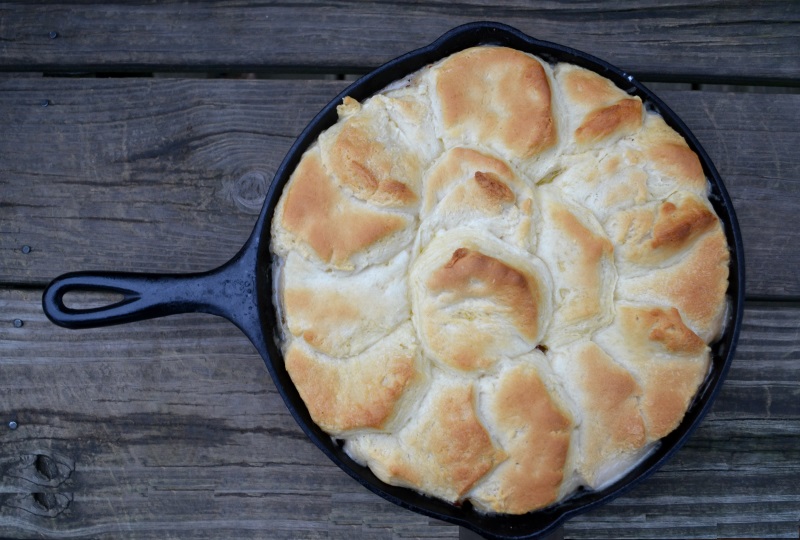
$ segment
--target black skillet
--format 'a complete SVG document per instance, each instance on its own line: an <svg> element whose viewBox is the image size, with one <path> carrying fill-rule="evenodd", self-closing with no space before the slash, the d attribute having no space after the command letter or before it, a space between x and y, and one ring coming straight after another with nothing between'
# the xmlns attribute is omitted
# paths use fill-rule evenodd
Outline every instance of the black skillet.
<svg viewBox="0 0 800 540"><path fill-rule="evenodd" d="M711 160L687 127L659 98L623 71L595 57L570 48L532 38L511 27L497 23L479 22L456 27L428 46L396 58L357 81L330 102L301 133L277 171L252 234L235 258L219 268L205 273L172 275L164 274L108 273L83 272L66 274L54 280L43 293L43 304L46 315L56 324L70 328L85 328L124 323L179 313L204 312L225 317L238 326L256 346L290 412L309 438L338 466L371 491L407 509L466 527L490 539L533 538L549 533L567 519L613 499L653 473L681 447L709 409L720 388L731 363L742 320L744 297L744 261L741 235L731 200ZM351 461L340 446L314 424L287 373L275 338L279 325L273 305L270 242L270 221L283 188L303 153L323 131L337 121L336 106L348 95L360 101L385 88L388 84L460 50L482 44L502 45L531 53L549 62L570 62L603 75L659 112L699 156L711 186L711 201L724 226L731 252L728 318L723 337L712 346L712 366L710 374L678 428L661 441L657 449L620 480L600 491L582 491L548 508L520 516L487 515L477 512L468 504L457 506L381 482L367 469ZM122 300L110 306L79 310L66 307L62 297L70 291L110 291L123 294Z"/></svg>

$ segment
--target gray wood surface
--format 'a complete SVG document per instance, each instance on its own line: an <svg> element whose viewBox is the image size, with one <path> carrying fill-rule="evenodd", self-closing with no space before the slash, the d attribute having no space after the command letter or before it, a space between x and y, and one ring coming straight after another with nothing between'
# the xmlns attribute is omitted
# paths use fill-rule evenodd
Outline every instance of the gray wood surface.
<svg viewBox="0 0 800 540"><path fill-rule="evenodd" d="M3 210L0 214L0 252L7 254L0 263L0 280L40 286L62 272L85 269L167 272L182 272L212 269L234 255L251 231L269 182L295 137L318 110L346 85L340 81L201 80L189 79L22 79L0 82L0 155L14 156L14 160L0 160L0 182ZM800 296L800 250L784 250L785 245L800 244L800 228L785 226L795 219L800 197L800 95L745 94L666 90L659 93L687 123L710 154L731 193L744 233L749 296Z"/></svg>
<svg viewBox="0 0 800 540"><path fill-rule="evenodd" d="M797 39L800 34L800 4L789 1L711 1L661 0L568 2L507 0L489 3L479 0L414 2L320 2L309 0L288 3L194 2L190 5L176 0L165 2L46 2L31 6L29 2L5 2L0 5L0 69L91 71L159 71L167 69L216 70L259 70L270 69L336 72L363 72L405 52L427 44L454 26L472 21L501 20L535 37L586 50L646 79L770 81L796 84L800 79L800 59L797 54Z"/></svg>
<svg viewBox="0 0 800 540"><path fill-rule="evenodd" d="M347 84L338 75L365 72L401 53L425 45L456 24L483 19L503 21L535 36L586 50L648 81L693 130L720 170L738 211L745 242L749 299L736 359L715 406L686 445L656 474L617 500L567 522L564 538L797 538L800 533L800 240L795 217L800 204L800 56L800 3L728 1L523 2L519 1L290 2L76 1L66 2L0 2L0 538L343 538L459 538L459 528L400 509L367 491L336 467L307 440L286 409L254 348L230 322L207 315L183 315L104 329L69 331L50 324L41 311L41 289L55 275L76 269L187 272L210 269L230 259L252 231L268 183L294 139L315 113ZM79 306L103 303L102 294L71 297Z"/></svg>
<svg viewBox="0 0 800 540"><path fill-rule="evenodd" d="M457 529L402 510L369 493L336 468L305 437L286 410L255 350L229 322L211 316L186 315L109 328L77 332L53 327L40 311L38 291L0 290L0 311L25 322L19 329L7 321L0 326L0 408L5 416L0 431L0 537L113 538L123 534L138 537L323 538L457 537ZM650 538L702 536L789 536L796 534L800 493L800 408L800 349L800 308L754 303L748 307L738 354L717 402L688 444L659 472L619 500L566 523L567 538ZM4 425L11 417L19 423L13 432Z"/></svg>

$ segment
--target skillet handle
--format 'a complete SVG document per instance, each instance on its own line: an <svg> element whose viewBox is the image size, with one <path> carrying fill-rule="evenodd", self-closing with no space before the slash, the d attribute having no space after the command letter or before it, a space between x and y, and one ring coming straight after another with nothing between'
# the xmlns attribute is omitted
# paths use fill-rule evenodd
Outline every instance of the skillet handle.
<svg viewBox="0 0 800 540"><path fill-rule="evenodd" d="M260 333L256 286L254 257L242 253L218 269L209 272L190 274L162 274L107 272L77 272L65 274L54 279L45 289L42 300L44 312L53 323L71 329L92 328L138 321L181 313L203 312L225 317L242 329L251 340ZM71 292L99 292L119 293L123 295L122 300L109 305L84 309L69 308L64 301L64 296Z"/></svg>

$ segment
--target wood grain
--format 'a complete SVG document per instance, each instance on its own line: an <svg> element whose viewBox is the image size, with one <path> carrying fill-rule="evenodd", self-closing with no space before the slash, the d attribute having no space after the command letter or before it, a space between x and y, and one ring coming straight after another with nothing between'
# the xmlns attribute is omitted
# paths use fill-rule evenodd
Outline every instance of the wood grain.
<svg viewBox="0 0 800 540"><path fill-rule="evenodd" d="M251 232L269 181L297 135L318 110L346 85L339 81L91 79L44 79L10 79L0 83L0 155L14 157L0 162L0 282L41 285L63 272L86 269L167 272L187 272L211 269L232 257ZM744 232L749 296L800 296L800 251L783 248L800 243L800 228L785 226L794 221L800 198L800 95L776 95L669 91L659 93L691 127L711 156L730 191Z"/></svg>
<svg viewBox="0 0 800 540"><path fill-rule="evenodd" d="M0 329L0 536L14 538L45 537L96 538L232 537L241 538L384 538L389 537L456 538L457 529L398 508L366 491L327 460L303 435L284 406L254 349L234 326L213 316L185 315L97 330L71 331L55 327L41 314L39 291L0 290L0 311L6 318ZM665 536L790 536L796 533L800 504L800 448L796 443L800 434L800 333L800 308L755 304L749 305L736 359L714 408L688 443L664 468L624 497L566 524L567 538L661 538ZM13 432L5 427L11 418L20 424ZM25 321L20 329L9 323L9 317Z"/></svg>
<svg viewBox="0 0 800 540"><path fill-rule="evenodd" d="M798 538L800 527L800 229L794 226L800 202L800 56L800 2L659 0L562 2L484 1L215 1L0 1L0 538L154 539L235 538L438 539L459 537L459 528L400 509L369 492L336 467L307 440L286 409L254 348L232 323L207 315L183 315L104 329L69 331L52 325L41 312L41 287L59 273L84 269L171 272L205 271L230 259L251 232L271 178L296 136L314 115L348 83L325 78L365 72L402 53L427 44L455 25L476 20L499 20L536 37L586 50L654 84L657 93L682 117L709 152L734 199L745 239L749 299L735 362L714 407L687 444L662 469L621 498L566 523L565 538ZM106 297L84 294L69 300L85 307ZM732 84L753 84L754 94L727 93ZM283 80L207 79L222 74Z"/></svg>
<svg viewBox="0 0 800 540"><path fill-rule="evenodd" d="M290 3L194 2L190 6L176 0L165 2L3 2L0 6L0 70L74 71L253 70L365 72L405 52L426 45L451 28L467 22L485 20L503 21L535 37L582 49L619 66L642 79L705 81L767 81L797 84L800 80L800 60L796 53L800 22L800 5L795 2L768 1L753 3L746 0L689 2L685 0L620 2L595 1L572 3L505 0L488 4L479 0L414 2L299 1Z"/></svg>
<svg viewBox="0 0 800 540"><path fill-rule="evenodd" d="M2 254L0 281L31 283L49 279L64 270L86 268L183 272L213 268L234 255L252 230L268 185L295 137L319 109L342 89L345 83L316 81L312 84L301 82L244 81L44 79L26 86L22 80L6 82L0 95L0 154L16 156L0 165L0 246ZM20 250L26 244L33 248L26 254Z"/></svg>

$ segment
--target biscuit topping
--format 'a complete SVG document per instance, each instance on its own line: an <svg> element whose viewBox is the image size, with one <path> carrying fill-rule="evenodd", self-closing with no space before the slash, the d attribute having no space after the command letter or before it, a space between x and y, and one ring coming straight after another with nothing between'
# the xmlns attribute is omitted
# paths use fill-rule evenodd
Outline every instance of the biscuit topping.
<svg viewBox="0 0 800 540"><path fill-rule="evenodd" d="M285 187L273 217L271 250L281 264L276 293L284 320L283 352L287 371L317 425L343 442L345 452L384 481L457 504L468 501L483 512L521 514L547 507L579 489L601 489L638 462L661 439L679 426L710 368L710 345L722 332L728 285L729 251L725 234L708 196L708 185L698 156L663 119L603 76L571 64L552 65L523 51L483 45L456 53L360 103L348 96L338 108L339 119L306 151Z"/></svg>

